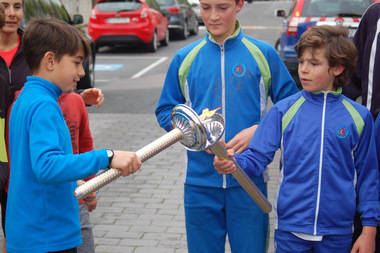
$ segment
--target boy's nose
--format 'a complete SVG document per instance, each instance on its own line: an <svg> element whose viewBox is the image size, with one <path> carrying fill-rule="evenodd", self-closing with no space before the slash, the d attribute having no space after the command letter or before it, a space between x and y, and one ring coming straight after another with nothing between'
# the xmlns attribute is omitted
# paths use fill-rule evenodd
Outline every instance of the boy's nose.
<svg viewBox="0 0 380 253"><path fill-rule="evenodd" d="M82 64L79 70L79 76L81 77L85 76L85 71L83 67L83 64Z"/></svg>

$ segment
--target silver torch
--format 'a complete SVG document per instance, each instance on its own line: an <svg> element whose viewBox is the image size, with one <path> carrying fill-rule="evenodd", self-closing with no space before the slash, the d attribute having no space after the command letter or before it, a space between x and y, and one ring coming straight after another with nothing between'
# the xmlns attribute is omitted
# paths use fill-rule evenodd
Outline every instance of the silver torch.
<svg viewBox="0 0 380 253"><path fill-rule="evenodd" d="M140 159L143 162L179 141L187 149L193 151L201 151L210 148L217 156L228 159L226 150L219 141L224 132L224 122L223 117L214 110L209 112L207 109L199 116L195 113L193 109L185 105L181 104L174 107L171 116L172 130L149 144L136 151L136 154ZM96 191L105 185L111 182L121 176L121 171L112 168L93 178L75 189L74 196L80 199L84 199L91 193ZM262 193L235 161L238 169L232 174L235 178L242 186L263 211L267 213L271 211L271 205Z"/></svg>

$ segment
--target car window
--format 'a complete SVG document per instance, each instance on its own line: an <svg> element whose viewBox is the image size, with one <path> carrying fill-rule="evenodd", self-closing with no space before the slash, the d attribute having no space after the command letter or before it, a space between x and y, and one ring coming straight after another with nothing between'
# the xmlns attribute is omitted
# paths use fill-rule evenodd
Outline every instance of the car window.
<svg viewBox="0 0 380 253"><path fill-rule="evenodd" d="M305 1L302 12L301 16L308 17L332 17L336 16L351 17L361 17L365 11L372 2L374 0L311 0L309 1Z"/></svg>
<svg viewBox="0 0 380 253"><path fill-rule="evenodd" d="M175 0L157 0L158 4L162 6L171 6L175 5Z"/></svg>
<svg viewBox="0 0 380 253"><path fill-rule="evenodd" d="M146 2L150 8L154 9L158 11L159 11L161 10L159 5L156 0L146 0Z"/></svg>
<svg viewBox="0 0 380 253"><path fill-rule="evenodd" d="M136 0L119 0L117 1L112 1L102 2L98 3L96 8L101 12L113 12L132 11L137 10L141 7L142 3L140 1Z"/></svg>
<svg viewBox="0 0 380 253"><path fill-rule="evenodd" d="M69 15L64 6L60 0L50 0L52 5L53 7L54 5L54 9L58 18L68 23L72 22L71 21L70 15Z"/></svg>

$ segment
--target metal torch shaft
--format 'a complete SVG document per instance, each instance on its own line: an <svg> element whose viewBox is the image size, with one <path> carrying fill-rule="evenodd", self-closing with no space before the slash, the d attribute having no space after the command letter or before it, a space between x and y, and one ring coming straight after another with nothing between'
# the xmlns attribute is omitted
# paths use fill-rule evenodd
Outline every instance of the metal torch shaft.
<svg viewBox="0 0 380 253"><path fill-rule="evenodd" d="M136 150L136 154L142 162L147 160L170 146L177 142L183 138L183 134L181 130L176 128L169 132L147 145L137 151ZM74 195L76 198L83 199L87 197L91 193L96 191L105 185L111 182L121 176L121 171L112 168L95 177L83 184L79 186L75 189Z"/></svg>
<svg viewBox="0 0 380 253"><path fill-rule="evenodd" d="M262 210L265 214L270 212L272 208L271 204L262 193L255 184L244 171L239 165L236 160L231 158L227 156L227 151L224 147L220 142L216 143L210 147L214 154L221 158L228 159L233 161L237 169L234 173L232 173L233 176L256 203Z"/></svg>

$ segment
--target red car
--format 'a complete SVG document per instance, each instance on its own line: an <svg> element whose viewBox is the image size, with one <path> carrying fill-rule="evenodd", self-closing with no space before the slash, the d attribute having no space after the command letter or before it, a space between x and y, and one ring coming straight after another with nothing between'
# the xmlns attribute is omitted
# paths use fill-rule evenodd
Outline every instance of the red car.
<svg viewBox="0 0 380 253"><path fill-rule="evenodd" d="M97 49L101 46L107 45L111 46L121 44L134 44L141 43L145 44L148 50L152 52L156 51L158 47L158 43L165 46L169 44L168 20L165 14L160 8L155 0L98 0L91 13L88 26L88 32L94 41Z"/></svg>

